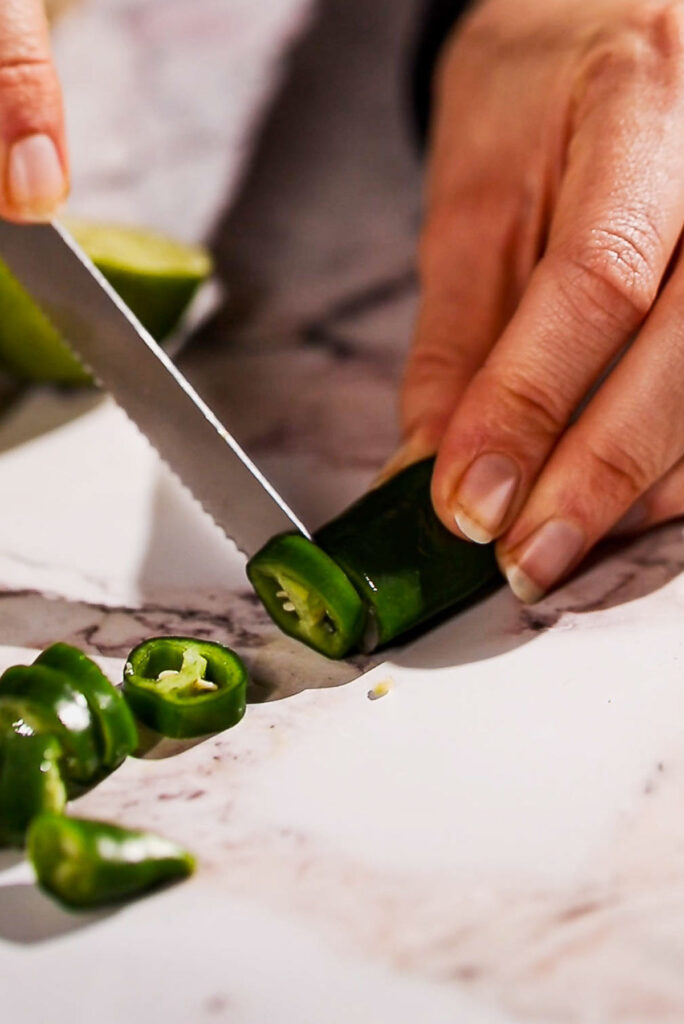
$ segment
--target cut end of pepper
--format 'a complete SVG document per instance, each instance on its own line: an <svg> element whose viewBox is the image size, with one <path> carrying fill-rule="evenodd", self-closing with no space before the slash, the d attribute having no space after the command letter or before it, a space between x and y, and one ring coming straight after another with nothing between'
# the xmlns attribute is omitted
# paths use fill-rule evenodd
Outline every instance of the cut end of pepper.
<svg viewBox="0 0 684 1024"><path fill-rule="evenodd" d="M57 738L48 734L34 734L17 731L3 736L0 777L0 845L22 846L27 829L35 815L48 811L62 812L66 804L67 794L60 767L62 750Z"/></svg>
<svg viewBox="0 0 684 1024"><path fill-rule="evenodd" d="M319 547L301 534L281 534L272 539L248 562L247 571L249 579L269 614L282 631L330 658L341 658L357 645L363 631L365 616L364 605L355 588L343 570Z"/></svg>
<svg viewBox="0 0 684 1024"><path fill-rule="evenodd" d="M156 688L159 693L190 697L196 694L212 692L218 689L218 685L206 677L207 661L195 648L189 648L183 652L181 665L179 669L166 669L161 671L156 678Z"/></svg>

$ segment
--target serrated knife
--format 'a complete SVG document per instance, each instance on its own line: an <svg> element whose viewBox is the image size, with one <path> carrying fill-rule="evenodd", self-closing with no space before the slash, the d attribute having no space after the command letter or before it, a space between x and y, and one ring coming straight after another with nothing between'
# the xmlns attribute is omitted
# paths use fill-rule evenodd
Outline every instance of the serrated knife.
<svg viewBox="0 0 684 1024"><path fill-rule="evenodd" d="M305 525L254 464L225 426L126 306L63 226L58 223L22 226L0 221L0 257L45 313L104 390L108 391L224 532L247 555L253 554L275 533L295 529L310 537Z"/></svg>

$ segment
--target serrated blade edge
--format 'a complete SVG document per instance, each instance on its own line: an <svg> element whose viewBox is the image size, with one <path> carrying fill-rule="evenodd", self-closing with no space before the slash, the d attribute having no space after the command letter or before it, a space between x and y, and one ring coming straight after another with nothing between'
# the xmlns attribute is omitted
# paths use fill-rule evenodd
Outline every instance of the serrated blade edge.
<svg viewBox="0 0 684 1024"><path fill-rule="evenodd" d="M277 492L220 420L131 312L63 226L56 223L22 226L0 221L0 256L102 387L109 392L209 514L244 554L253 555L273 534L294 529L311 536L303 521Z"/></svg>

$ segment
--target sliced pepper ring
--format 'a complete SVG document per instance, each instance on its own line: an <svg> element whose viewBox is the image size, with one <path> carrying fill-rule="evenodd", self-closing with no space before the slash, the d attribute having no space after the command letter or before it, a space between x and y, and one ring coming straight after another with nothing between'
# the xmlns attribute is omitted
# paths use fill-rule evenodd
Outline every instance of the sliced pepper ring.
<svg viewBox="0 0 684 1024"><path fill-rule="evenodd" d="M17 698L28 706L35 707L45 722L45 728L56 736L63 748L65 775L69 781L85 784L92 782L100 773L101 763L92 717L86 699L71 683L63 673L44 665L10 667L0 678L0 702L5 696Z"/></svg>
<svg viewBox="0 0 684 1024"><path fill-rule="evenodd" d="M53 713L30 701L0 692L0 757L5 738L10 736L14 733L30 736L37 734L51 734L57 732L61 729L60 723L56 722Z"/></svg>
<svg viewBox="0 0 684 1024"><path fill-rule="evenodd" d="M341 658L358 643L364 629L365 617L364 604L346 574L329 555L303 535L294 533L278 535L268 542L247 564L248 577L269 613L281 630L331 658Z"/></svg>
<svg viewBox="0 0 684 1024"><path fill-rule="evenodd" d="M152 729L167 737L190 738L222 731L236 724L244 716L246 705L247 671L241 659L231 650L217 643L181 637L149 638L129 654L124 670L124 696L138 719Z"/></svg>
<svg viewBox="0 0 684 1024"><path fill-rule="evenodd" d="M131 711L122 694L110 681L95 663L80 650L65 643L55 643L40 654L33 664L47 666L65 674L77 690L83 694L93 717L103 765L107 770L114 770L138 745L137 729Z"/></svg>
<svg viewBox="0 0 684 1024"><path fill-rule="evenodd" d="M49 734L36 734L26 730L7 733L3 736L0 775L0 844L23 846L27 829L33 817L44 812L62 812L66 804L67 796L60 768L62 749L56 737Z"/></svg>

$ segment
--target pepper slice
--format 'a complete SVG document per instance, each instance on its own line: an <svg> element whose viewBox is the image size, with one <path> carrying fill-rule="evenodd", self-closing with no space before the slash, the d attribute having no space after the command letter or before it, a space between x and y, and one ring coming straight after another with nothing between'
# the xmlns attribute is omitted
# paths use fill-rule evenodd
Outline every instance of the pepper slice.
<svg viewBox="0 0 684 1024"><path fill-rule="evenodd" d="M363 631L365 616L364 605L349 578L333 559L302 534L280 534L270 540L247 564L247 574L268 612L281 630L331 658L342 658L359 640Z"/></svg>
<svg viewBox="0 0 684 1024"><path fill-rule="evenodd" d="M138 646L129 654L124 670L124 695L138 719L164 736L176 738L189 738L221 731L234 725L244 716L246 704L247 671L239 657L231 650L217 643L181 637L151 638Z"/></svg>
<svg viewBox="0 0 684 1024"><path fill-rule="evenodd" d="M68 781L86 784L93 781L102 769L92 717L85 697L74 687L66 676L57 670L44 665L15 666L6 670L0 679L0 699L6 697L16 697L28 706L35 707L44 720L46 730L55 735L60 742L64 752L64 770Z"/></svg>
<svg viewBox="0 0 684 1024"><path fill-rule="evenodd" d="M55 721L55 716L34 703L12 696L0 695L0 757L2 750L2 745L5 737L15 732L27 735L40 734L51 734L61 729L60 723Z"/></svg>
<svg viewBox="0 0 684 1024"><path fill-rule="evenodd" d="M195 859L176 844L150 833L129 830L103 822L69 818L53 813L44 813L34 819L27 833L28 853L41 888L69 907L76 908L94 907L123 900L140 894L168 882L188 877L195 869Z"/></svg>
<svg viewBox="0 0 684 1024"><path fill-rule="evenodd" d="M23 731L5 733L2 738L0 769L0 843L15 846L23 846L27 829L34 816L46 811L60 813L66 805L67 795L60 768L62 749L58 740L50 734L33 734L24 724Z"/></svg>
<svg viewBox="0 0 684 1024"><path fill-rule="evenodd" d="M40 654L33 664L47 666L62 672L85 698L93 718L103 766L112 772L138 745L138 736L134 718L121 692L113 685L96 664L80 650L65 643L55 643Z"/></svg>
<svg viewBox="0 0 684 1024"><path fill-rule="evenodd" d="M283 535L272 540L248 562L247 574L267 610L282 629L330 657L342 657L359 639L364 650L373 650L445 612L473 601L500 579L492 545L480 546L461 540L444 527L431 506L430 488L434 459L426 459L407 468L381 486L373 490L317 532L312 543L297 535ZM334 643L320 627L320 606L326 606L326 589L337 586L351 589L361 613ZM298 600L279 582L293 578L305 597ZM300 616L299 608L311 600L319 615ZM284 613L294 605L295 616ZM327 614L335 603L331 599Z"/></svg>

